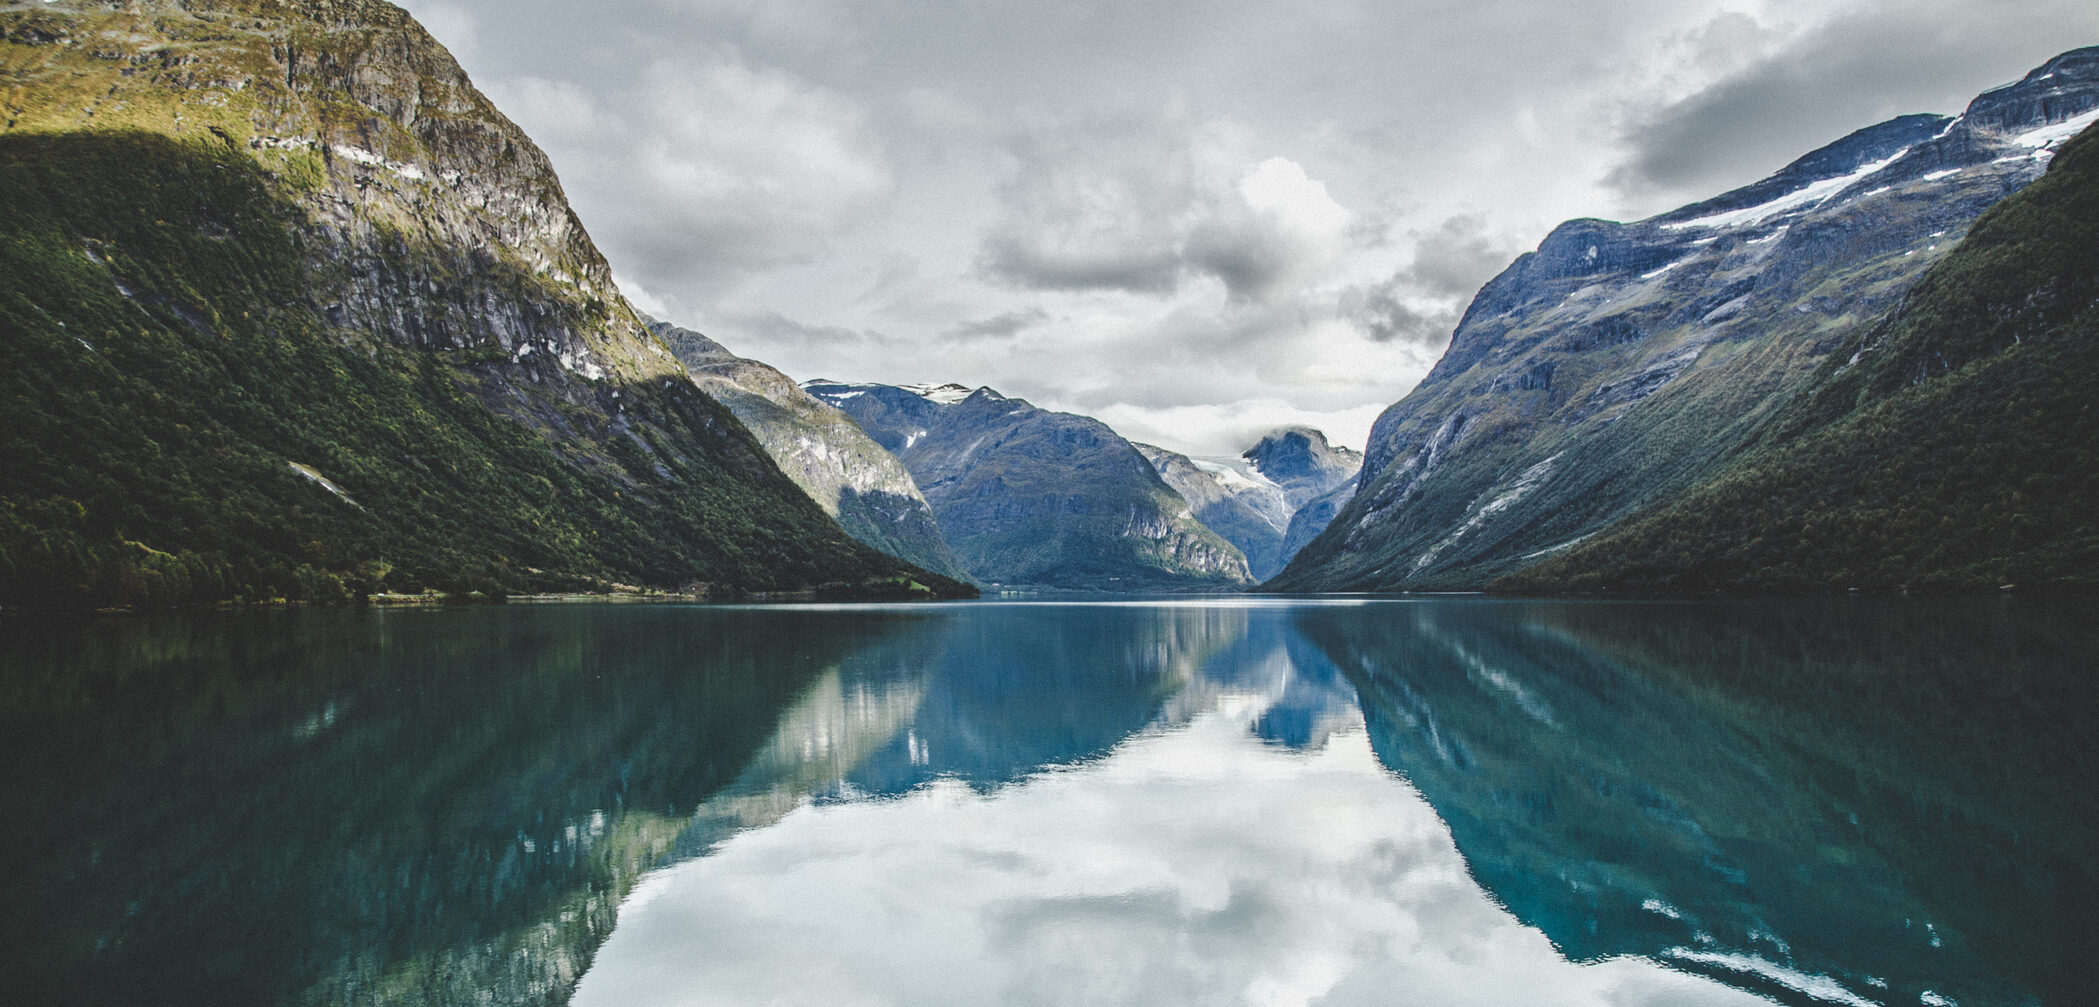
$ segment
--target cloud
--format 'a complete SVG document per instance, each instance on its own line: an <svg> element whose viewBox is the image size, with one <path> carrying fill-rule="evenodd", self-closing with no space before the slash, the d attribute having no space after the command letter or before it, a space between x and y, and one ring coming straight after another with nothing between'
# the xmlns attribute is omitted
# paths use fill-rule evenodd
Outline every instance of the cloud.
<svg viewBox="0 0 2099 1007"><path fill-rule="evenodd" d="M907 382L952 376L1075 408L1216 406L1187 423L1229 422L1239 403L1271 399L1318 412L1396 400L1423 374L1476 286L1567 217L1648 215L1747 182L1847 132L1904 111L1948 110L2066 48L2099 40L2099 9L2086 0L1751 0L1599 0L1294 4L1265 0L1071 6L983 0L870 5L842 0L603 0L583 19L561 0L404 0L550 156L581 218L627 287L788 373Z"/></svg>
<svg viewBox="0 0 2099 1007"><path fill-rule="evenodd" d="M1447 342L1458 320L1456 312L1448 310L1419 310L1406 303L1400 296L1400 290L1406 285L1403 279L1396 278L1381 284L1352 288L1343 295L1341 303L1343 313L1375 342L1384 343L1399 341L1440 350Z"/></svg>
<svg viewBox="0 0 2099 1007"><path fill-rule="evenodd" d="M1517 254L1496 236L1489 233L1485 218L1475 213L1449 217L1434 227L1417 233L1411 265L1406 275L1412 284L1430 294L1468 300L1489 280L1509 266Z"/></svg>
<svg viewBox="0 0 2099 1007"><path fill-rule="evenodd" d="M1253 725L1267 703L1248 703L1246 687L1203 686L1226 699L1174 698L1200 710L1230 703L1246 713L1201 712L1176 730L1141 731L1103 757L981 793L946 779L889 799L807 803L766 827L736 833L698 858L652 873L621 908L620 921L575 990L578 1007L728 1002L892 1003L1386 1004L1396 1000L1459 1006L1522 1003L1599 1007L1662 1003L1703 1007L1767 1004L1754 994L1634 956L1575 963L1476 884L1436 809L1380 766L1361 727L1335 734L1323 749L1299 753L1260 742ZM1317 827L1277 827L1302 820L1316 807Z"/></svg>
<svg viewBox="0 0 2099 1007"><path fill-rule="evenodd" d="M615 101L567 82L522 77L500 88L501 103L544 145L559 165L581 211L612 257L643 282L663 289L719 290L750 271L806 260L881 208L893 185L892 172L864 111L853 100L775 68L755 67L730 50L694 56L666 57L649 62Z"/></svg>
<svg viewBox="0 0 2099 1007"><path fill-rule="evenodd" d="M1127 113L1042 123L1008 138L1003 148L1012 171L997 190L1002 216L985 231L977 263L981 274L997 283L1029 290L1115 290L1139 293L1169 292L1177 281L1183 230L1199 199L1193 163L1181 128L1169 128L1155 117Z"/></svg>
<svg viewBox="0 0 2099 1007"><path fill-rule="evenodd" d="M988 317L962 322L942 334L951 339L963 340L1011 338L1021 330L1047 320L1049 316L1042 308L1036 307L1022 310L1011 311Z"/></svg>
<svg viewBox="0 0 2099 1007"><path fill-rule="evenodd" d="M1486 282L1509 266L1515 254L1501 237L1490 232L1486 218L1475 213L1450 216L1431 228L1410 232L1413 248L1409 265L1383 281L1351 286L1340 294L1338 312L1374 342L1401 344L1439 352L1447 343L1465 306Z"/></svg>
<svg viewBox="0 0 2099 1007"><path fill-rule="evenodd" d="M1357 218L1294 160L1273 156L1230 176L1226 160L1191 148L1184 132L1139 118L1124 117L1105 123L1088 123L1068 132L1038 131L1010 146L1019 165L1002 192L1007 216L984 235L978 261L981 272L998 283L1038 291L1111 291L1160 296L1173 294L1188 277L1215 276L1235 303L1273 303L1318 280L1349 249L1370 237Z"/></svg>
<svg viewBox="0 0 2099 1007"><path fill-rule="evenodd" d="M802 355L823 356L892 344L893 338L877 330L805 323L774 312L760 312L725 319L724 327L740 347L749 339L750 344L792 348ZM799 379L818 377L840 377L840 375L807 373L794 375Z"/></svg>
<svg viewBox="0 0 2099 1007"><path fill-rule="evenodd" d="M992 278L1020 288L1035 290L1106 290L1136 293L1163 293L1171 291L1177 282L1180 262L1177 248L1122 243L1120 235L1102 234L1053 241L1009 230L987 236L979 261L980 269Z"/></svg>
<svg viewBox="0 0 2099 1007"><path fill-rule="evenodd" d="M614 273L614 283L632 306L652 318L659 320L667 320L676 313L671 305L638 282Z"/></svg>
<svg viewBox="0 0 2099 1007"><path fill-rule="evenodd" d="M1305 408L1277 398L1254 398L1242 400L1162 407L1121 401L1094 409L1093 414L1130 440L1173 447L1201 457L1230 457L1257 443L1266 434L1282 427L1301 426L1322 430L1334 444L1361 448L1373 423L1386 406L1380 403L1344 408Z"/></svg>
<svg viewBox="0 0 2099 1007"><path fill-rule="evenodd" d="M1972 4L1941 2L1878 5L1846 13L1801 34L1745 66L1676 101L1633 115L1621 134L1627 157L1607 176L1607 184L1628 195L1707 196L1760 178L1803 154L1854 131L1898 115L1921 112L1955 113L2006 66L2034 66L2073 44L2086 43L2099 23L2087 4L2035 3L2013 21L1971 11ZM1715 41L1697 47L1703 58L1717 60L1729 47L1767 38L1740 21L1714 22ZM2035 20L2058 22L2062 31L2053 37L2035 33Z"/></svg>
<svg viewBox="0 0 2099 1007"><path fill-rule="evenodd" d="M471 62L478 54L480 35L478 18L470 11L450 3L418 3L415 15L417 21L453 55L455 59L463 63Z"/></svg>
<svg viewBox="0 0 2099 1007"><path fill-rule="evenodd" d="M1261 162L1240 181L1234 198L1224 199L1215 214L1192 232L1185 245L1184 261L1191 270L1212 274L1224 282L1231 297L1243 301L1271 302L1320 277L1356 240L1354 216L1331 197L1325 185L1310 178L1297 162L1278 157Z"/></svg>

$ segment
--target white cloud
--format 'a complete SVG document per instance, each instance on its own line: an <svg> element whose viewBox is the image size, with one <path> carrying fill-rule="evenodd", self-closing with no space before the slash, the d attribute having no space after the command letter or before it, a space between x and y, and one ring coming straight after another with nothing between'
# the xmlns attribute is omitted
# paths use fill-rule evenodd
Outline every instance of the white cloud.
<svg viewBox="0 0 2099 1007"><path fill-rule="evenodd" d="M1545 6L1523 0L1342 0L1310 6L1262 0L1076 6L976 0L869 6L834 0L605 0L586 19L558 0L407 0L499 103L548 150L581 217L617 269L689 324L794 374L904 381L956 377L1082 408L1212 406L1187 422L1217 423L1236 403L1269 399L1315 413L1396 400L1425 372L1476 286L1568 217L1641 217L1752 178L1886 112L1943 111L2065 49L2099 40L2099 8L2081 0L2039 0L2010 7L1967 0L1581 0ZM1189 442L1218 440L1220 427L1184 433ZM1012 338L954 338L1009 328Z"/></svg>
<svg viewBox="0 0 2099 1007"><path fill-rule="evenodd" d="M1323 278L1327 270L1354 244L1354 216L1331 197L1325 185L1310 178L1299 163L1273 156L1252 169L1238 184L1235 199L1226 199L1215 215L1194 230L1188 238L1185 256L1189 266L1220 278L1234 299L1269 302L1298 292L1305 285Z"/></svg>
<svg viewBox="0 0 2099 1007"><path fill-rule="evenodd" d="M420 24L463 64L472 62L479 54L480 30L479 19L472 11L450 3L417 3L415 7L415 17Z"/></svg>
<svg viewBox="0 0 2099 1007"><path fill-rule="evenodd" d="M1092 409L1093 414L1130 440L1155 444L1199 457L1232 457L1252 446L1269 431L1288 426L1309 426L1326 433L1332 443L1361 449L1370 427L1385 406L1376 403L1341 409L1302 408L1275 397L1232 402L1215 402L1181 406L1157 407L1118 402Z"/></svg>
<svg viewBox="0 0 2099 1007"><path fill-rule="evenodd" d="M666 320L674 316L675 311L668 303L635 281L614 273L614 283L633 307L658 320Z"/></svg>
<svg viewBox="0 0 2099 1007"><path fill-rule="evenodd" d="M1137 735L1103 759L980 794L957 782L936 783L893 800L804 805L766 828L737 834L708 855L644 879L575 992L575 1004L767 1003L783 997L826 1003L1385 1004L1400 992L1410 1002L1456 1005L1756 1005L1756 996L1638 958L1569 963L1543 934L1518 922L1474 883L1448 832L1426 801L1381 768L1361 728L1335 735L1322 750L1300 754L1265 745L1249 729L1263 706L1256 697L1227 693L1182 729Z"/></svg>
<svg viewBox="0 0 2099 1007"><path fill-rule="evenodd" d="M494 89L501 104L549 151L588 226L622 271L691 301L728 288L751 272L809 259L879 209L894 185L889 166L864 110L850 99L776 68L754 67L730 49L705 54L653 59L617 95L594 94L573 83L524 77Z"/></svg>

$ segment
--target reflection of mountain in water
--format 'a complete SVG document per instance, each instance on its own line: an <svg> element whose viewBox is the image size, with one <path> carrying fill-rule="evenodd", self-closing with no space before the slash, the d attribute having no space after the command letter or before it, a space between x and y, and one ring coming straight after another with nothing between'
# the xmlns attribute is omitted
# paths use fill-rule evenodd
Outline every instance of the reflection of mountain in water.
<svg viewBox="0 0 2099 1007"><path fill-rule="evenodd" d="M638 876L816 802L901 794L941 778L987 792L1045 769L1099 759L1136 733L1185 726L1207 710L1237 710L1268 743L1305 749L1364 722L1378 757L1434 804L1480 885L1575 960L1644 955L1794 1002L2073 1003L2096 982L2093 754L2099 723L2085 675L2099 622L2030 605L1636 606L1449 601L1348 605L1177 600L1158 604L1012 605L827 610L593 606L366 613L315 612L80 625L0 636L0 760L12 805L27 810L0 856L12 884L0 926L17 1000L61 1003L557 1003L566 999Z"/></svg>
<svg viewBox="0 0 2099 1007"><path fill-rule="evenodd" d="M1080 606L986 606L957 621L940 652L924 655L922 697L909 728L841 778L856 793L899 794L936 777L959 778L980 789L990 789L1046 767L1099 757L1130 734L1161 719L1180 720L1168 701L1192 686L1203 659L1245 638L1247 616L1243 610L1222 607Z"/></svg>
<svg viewBox="0 0 2099 1007"><path fill-rule="evenodd" d="M2088 857L2093 815L2093 701L2080 680L2097 639L2063 640L2061 615L1974 605L1692 607L1447 602L1390 609L1375 621L1311 609L1297 623L1357 686L1376 753L1429 799L1450 827L1477 880L1576 960L1641 954L1797 1003L2074 1003L2094 986L2094 880Z"/></svg>
<svg viewBox="0 0 2099 1007"><path fill-rule="evenodd" d="M35 810L12 831L3 866L14 888L0 922L13 994L22 1003L564 1003L636 876L671 853L695 804L738 772L803 683L873 641L911 631L910 621L866 615L762 613L592 606L438 612L304 613L73 625L39 635L16 623L0 654L0 748L14 805Z"/></svg>

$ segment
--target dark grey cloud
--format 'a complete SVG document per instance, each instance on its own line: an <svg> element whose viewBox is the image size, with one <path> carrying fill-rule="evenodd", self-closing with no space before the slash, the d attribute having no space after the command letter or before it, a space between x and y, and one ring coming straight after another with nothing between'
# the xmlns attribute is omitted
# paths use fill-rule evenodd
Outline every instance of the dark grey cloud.
<svg viewBox="0 0 2099 1007"><path fill-rule="evenodd" d="M942 334L948 338L959 340L1000 339L1010 339L1022 330L1048 320L1049 314L1038 306L966 321L947 330Z"/></svg>
<svg viewBox="0 0 2099 1007"><path fill-rule="evenodd" d="M986 238L978 260L980 271L996 281L1022 289L1042 291L1112 290L1136 293L1168 293L1176 286L1180 270L1180 251L1173 246L1141 245L1120 248L1110 243L1080 245L1047 241L1041 236L1005 229Z"/></svg>
<svg viewBox="0 0 2099 1007"><path fill-rule="evenodd" d="M1407 278L1427 293L1448 298L1469 299L1478 289L1513 262L1516 252L1490 234L1486 218L1477 214L1451 216L1435 227L1416 234L1415 250Z"/></svg>
<svg viewBox="0 0 2099 1007"><path fill-rule="evenodd" d="M985 228L977 262L980 273L997 283L1028 290L1116 290L1144 293L1170 292L1179 278L1183 223L1199 198L1182 125L1133 111L1069 116L1036 123L1007 135L1002 150L1011 170L995 190L1000 216Z"/></svg>
<svg viewBox="0 0 2099 1007"><path fill-rule="evenodd" d="M1184 249L1185 262L1193 270L1215 276L1224 283L1230 298L1243 302L1268 300L1296 269L1294 249L1278 235L1270 223L1245 212L1223 214L1201 224L1190 235Z"/></svg>
<svg viewBox="0 0 2099 1007"><path fill-rule="evenodd" d="M1374 341L1381 343L1399 342L1440 350L1448 341L1458 321L1457 313L1446 310L1421 310L1411 306L1401 297L1401 290L1409 284L1403 277L1376 285L1352 288L1344 294L1341 303L1343 314Z"/></svg>
<svg viewBox="0 0 2099 1007"><path fill-rule="evenodd" d="M788 344L820 350L842 350L869 345L885 345L894 342L892 337L877 330L811 324L799 321L774 312L762 312L729 319L732 328L746 336L776 344Z"/></svg>
<svg viewBox="0 0 2099 1007"><path fill-rule="evenodd" d="M1606 179L1610 185L1629 195L1706 196L1760 178L1805 153L1860 128L1903 114L1922 112L1952 113L2015 67L2018 73L2076 45L2099 41L2099 9L2086 0L2022 3L2017 19L1994 17L1983 4L1940 1L1927 3L1884 3L1837 18L1681 100L1633 116L1622 138L1630 154ZM1706 58L1725 58L1707 48Z"/></svg>

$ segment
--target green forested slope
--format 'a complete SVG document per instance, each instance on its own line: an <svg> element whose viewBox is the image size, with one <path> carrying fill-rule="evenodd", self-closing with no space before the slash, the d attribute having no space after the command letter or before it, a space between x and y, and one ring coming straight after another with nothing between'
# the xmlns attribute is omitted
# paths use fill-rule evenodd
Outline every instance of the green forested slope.
<svg viewBox="0 0 2099 1007"><path fill-rule="evenodd" d="M70 608L279 598L333 601L376 590L699 589L711 595L770 590L969 591L855 543L784 477L733 415L705 396L623 300L541 151L477 91L445 50L398 7L375 0L139 0L115 6L71 1L0 9L0 607Z"/></svg>
<svg viewBox="0 0 2099 1007"><path fill-rule="evenodd" d="M121 132L0 135L0 605L74 607L276 598L330 601L377 589L518 590L707 582L721 589L767 589L904 576L910 568L850 542L774 468L727 413L683 382L622 390L629 411L654 422L640 434L576 442L610 455L623 479L563 459L556 444L493 412L468 390L476 352L405 349L382 340L343 342L306 305L297 214L250 158L219 144ZM294 469L308 465L345 491L348 500Z"/></svg>
<svg viewBox="0 0 2099 1007"><path fill-rule="evenodd" d="M1849 338L1736 459L1691 491L1494 586L1503 591L1755 592L1836 589L2090 588L2099 585L2099 132L2089 130L2063 146L2044 177L1981 216L1959 248L1932 269L1893 313Z"/></svg>

